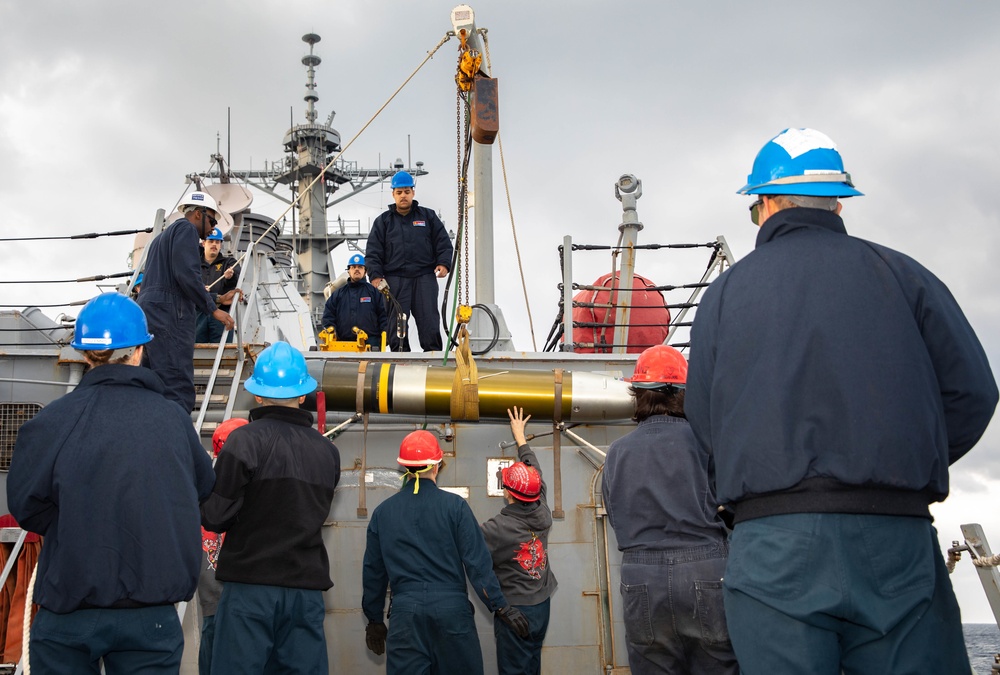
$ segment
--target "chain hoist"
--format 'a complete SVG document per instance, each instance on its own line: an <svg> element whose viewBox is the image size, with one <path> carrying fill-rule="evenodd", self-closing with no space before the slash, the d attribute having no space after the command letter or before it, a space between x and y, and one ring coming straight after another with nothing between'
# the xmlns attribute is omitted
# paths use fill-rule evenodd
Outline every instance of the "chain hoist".
<svg viewBox="0 0 1000 675"><path fill-rule="evenodd" d="M469 271L470 263L468 223L468 169L471 150L470 128L471 122L469 97L482 62L482 55L468 46L466 30L461 30L459 34L459 53L455 79L456 83L456 158L458 204L457 202L458 236L462 241L456 241L456 248L461 245L461 253L458 260L462 268L461 275L456 275L457 293L462 305L467 308L470 304L470 290ZM459 316L463 318L471 313L467 311L460 311Z"/></svg>

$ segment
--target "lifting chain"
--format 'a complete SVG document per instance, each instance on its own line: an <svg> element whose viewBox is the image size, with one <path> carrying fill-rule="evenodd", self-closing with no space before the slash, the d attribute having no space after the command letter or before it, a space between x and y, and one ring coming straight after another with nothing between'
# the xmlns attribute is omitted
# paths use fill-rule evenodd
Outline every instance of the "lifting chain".
<svg viewBox="0 0 1000 675"><path fill-rule="evenodd" d="M465 235L465 227L464 214L466 213L467 193L466 189L467 179L462 170L463 143L462 138L462 93L460 89L456 89L456 168L457 190L457 234L458 240L454 243L457 249ZM462 279L460 274L456 274L455 279L458 286L457 293L461 294ZM465 263L460 254L455 263L460 267Z"/></svg>
<svg viewBox="0 0 1000 675"><path fill-rule="evenodd" d="M469 274L468 189L467 163L465 159L471 149L468 145L470 118L467 92L471 90L474 77L479 68L482 57L468 48L465 31L461 31L460 38L458 63L456 75L456 162L458 201L457 205L458 237L461 241L456 241L456 247L462 246L457 263L461 268L461 274L456 274L457 294L462 304L468 305L470 289Z"/></svg>
<svg viewBox="0 0 1000 675"><path fill-rule="evenodd" d="M463 192L463 210L462 220L463 244L464 249L462 259L463 265L464 282L462 286L462 304L467 306L470 305L469 294L470 290L469 273L470 264L469 243L470 237L468 229L469 220L468 215L468 178L467 172L463 174L462 179L467 187ZM463 138L470 144L469 127L471 123L468 104L466 106L465 123L464 134ZM470 152L471 148L466 147L465 152L466 156ZM468 163L464 164L467 168Z"/></svg>

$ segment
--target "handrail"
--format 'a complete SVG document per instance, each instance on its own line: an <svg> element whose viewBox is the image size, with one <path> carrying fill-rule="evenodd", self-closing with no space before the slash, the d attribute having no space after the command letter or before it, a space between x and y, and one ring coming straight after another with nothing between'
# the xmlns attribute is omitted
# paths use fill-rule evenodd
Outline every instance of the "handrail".
<svg viewBox="0 0 1000 675"><path fill-rule="evenodd" d="M243 341L242 316L237 316L236 332L237 340L237 362L227 399L224 420L231 417L246 361L246 352ZM260 266L265 257L261 255L253 255L251 259L255 268L255 272L247 302L247 307L252 307L255 301L261 275ZM246 265L241 271L240 286L242 286L246 269L250 266ZM253 253L254 242L250 242L247 250L248 254ZM243 313L237 302L237 311L239 315Z"/></svg>
<svg viewBox="0 0 1000 675"><path fill-rule="evenodd" d="M8 557L7 561L0 576L0 587L2 589L13 567L16 563L18 555L26 540L28 532L22 529L14 546Z"/></svg>
<svg viewBox="0 0 1000 675"><path fill-rule="evenodd" d="M219 370L231 328L225 328L219 342L212 368L207 384L195 426L196 433L200 436ZM234 384L238 382L242 364L242 329L241 322L236 322L235 327L238 348L237 367L233 378ZM237 290L242 288L248 265L243 265L236 286ZM227 402L226 419L232 412L232 391ZM240 302L237 298L233 304L238 315ZM246 253L252 253L254 243L250 241Z"/></svg>

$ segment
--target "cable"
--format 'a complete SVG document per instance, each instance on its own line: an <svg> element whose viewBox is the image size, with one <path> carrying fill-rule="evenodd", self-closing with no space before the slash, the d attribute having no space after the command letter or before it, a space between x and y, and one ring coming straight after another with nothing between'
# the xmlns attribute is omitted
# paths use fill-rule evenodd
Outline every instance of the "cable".
<svg viewBox="0 0 1000 675"><path fill-rule="evenodd" d="M30 307L41 308L53 308L64 307L81 306L87 304L89 300L76 301L68 303L54 304L34 304L30 303L12 304L0 304L0 308L26 308Z"/></svg>
<svg viewBox="0 0 1000 675"><path fill-rule="evenodd" d="M137 230L129 230L115 231L103 233L91 233L62 236L32 237L6 238L0 238L0 242L25 241L42 241L61 240L92 239L107 236L116 236L129 235L141 233L152 233L153 227Z"/></svg>
<svg viewBox="0 0 1000 675"><path fill-rule="evenodd" d="M409 317L403 311L401 305L392 294L388 284L384 279L380 286L384 284L384 288L377 289L382 293L391 304L395 310L396 322L396 331L397 337L401 345L406 336Z"/></svg>
<svg viewBox="0 0 1000 675"><path fill-rule="evenodd" d="M498 321L494 313L486 305L480 304L474 304L471 308L479 309L485 312L490 318L493 325L494 333L492 340L486 348L478 351L474 350L471 351L472 355L477 356L485 354L492 350L496 346L499 341L500 335L500 330ZM457 348L459 344L453 335L449 334L450 346ZM455 335L456 337L459 331L456 328Z"/></svg>
<svg viewBox="0 0 1000 675"><path fill-rule="evenodd" d="M0 280L0 284L35 284L58 283L78 283L96 281L121 277L131 277L134 272L130 271L129 272L117 273L105 275L98 275L76 279L56 280Z"/></svg>

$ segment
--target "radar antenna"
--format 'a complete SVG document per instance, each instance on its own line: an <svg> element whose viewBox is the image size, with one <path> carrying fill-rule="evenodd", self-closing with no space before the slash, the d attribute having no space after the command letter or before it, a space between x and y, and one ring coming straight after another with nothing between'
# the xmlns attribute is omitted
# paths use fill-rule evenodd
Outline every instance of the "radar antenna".
<svg viewBox="0 0 1000 675"><path fill-rule="evenodd" d="M302 40L310 45L310 53L302 58L303 65L307 66L307 75L306 92L304 98L307 104L306 117L310 124L315 124L317 117L317 113L315 108L315 104L319 98L316 93L315 72L315 67L321 63L321 58L313 53L313 46L322 39L319 35L312 33L308 33L302 37Z"/></svg>

